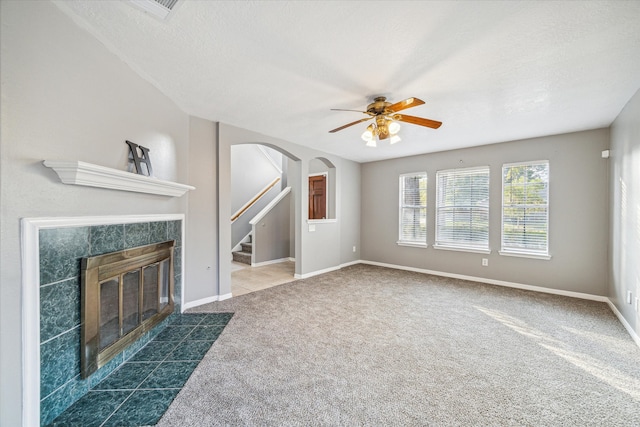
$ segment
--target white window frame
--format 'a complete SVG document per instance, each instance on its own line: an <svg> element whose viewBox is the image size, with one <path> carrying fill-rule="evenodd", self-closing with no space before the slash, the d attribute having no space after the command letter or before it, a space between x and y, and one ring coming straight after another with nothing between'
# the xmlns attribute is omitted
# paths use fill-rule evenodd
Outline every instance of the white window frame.
<svg viewBox="0 0 640 427"><path fill-rule="evenodd" d="M397 244L401 246L427 247L427 210L428 192L427 194L428 177L426 172L415 172L413 173L407 173L399 175L399 199L398 238ZM407 208L420 209L424 209L425 213L425 232L424 241L406 240L402 240L403 220L403 209ZM403 204L404 184L404 177L417 177L424 178L425 182L425 202L423 206L416 205L410 206Z"/></svg>
<svg viewBox="0 0 640 427"><path fill-rule="evenodd" d="M549 253L549 210L550 206L549 199L550 169L550 162L547 160L538 160L536 161L531 161L503 164L501 173L501 248L498 254L505 256L511 256L549 260L551 257ZM505 216L504 212L505 208L504 191L505 182L504 180L506 168L522 166L535 166L538 165L547 165L546 196L546 219L545 217L547 235L546 236L546 248L543 250L509 247L505 247Z"/></svg>
<svg viewBox="0 0 640 427"><path fill-rule="evenodd" d="M440 179L442 175L461 174L465 173L470 174L474 172L482 172L487 174L488 178L487 199L490 196L490 166L480 166L476 167L462 168L442 170L436 172L436 202L435 235L436 233L434 248L439 249L479 253L488 254L492 253L489 246L489 229L487 229L487 238L485 244L476 244L461 242L455 242L445 241L441 236L441 231L439 225L440 211L446 207L439 205L441 196ZM490 215L490 204L488 199L487 206L481 208L484 212L486 209L487 221L487 226L490 227L489 213Z"/></svg>

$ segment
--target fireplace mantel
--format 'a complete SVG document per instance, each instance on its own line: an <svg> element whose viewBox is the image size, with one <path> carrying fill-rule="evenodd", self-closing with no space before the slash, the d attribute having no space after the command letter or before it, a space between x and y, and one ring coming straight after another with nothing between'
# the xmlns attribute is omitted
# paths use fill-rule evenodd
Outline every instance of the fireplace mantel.
<svg viewBox="0 0 640 427"><path fill-rule="evenodd" d="M184 195L187 191L196 189L195 187L183 184L163 180L119 170L80 161L53 161L45 160L43 162L44 166L51 168L56 172L62 183L67 184L89 186L127 191L178 197Z"/></svg>

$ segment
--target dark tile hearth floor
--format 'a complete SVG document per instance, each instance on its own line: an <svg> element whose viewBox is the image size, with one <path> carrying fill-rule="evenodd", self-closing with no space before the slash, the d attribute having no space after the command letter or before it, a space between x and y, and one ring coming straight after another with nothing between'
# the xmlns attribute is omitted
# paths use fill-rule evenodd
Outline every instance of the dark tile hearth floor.
<svg viewBox="0 0 640 427"><path fill-rule="evenodd" d="M155 425L179 392L195 368L218 337L233 315L233 313L176 314L170 324L157 336L119 368L94 387L84 396L55 419L49 427L113 427L131 427Z"/></svg>

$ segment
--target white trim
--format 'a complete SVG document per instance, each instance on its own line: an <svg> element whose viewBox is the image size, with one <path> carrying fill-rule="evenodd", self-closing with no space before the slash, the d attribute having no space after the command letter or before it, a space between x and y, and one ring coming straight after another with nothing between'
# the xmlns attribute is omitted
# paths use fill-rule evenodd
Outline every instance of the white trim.
<svg viewBox="0 0 640 427"><path fill-rule="evenodd" d="M631 336L635 343L640 347L640 336L634 331L632 327L609 298L608 297L606 301L610 308Z"/></svg>
<svg viewBox="0 0 640 427"><path fill-rule="evenodd" d="M445 277L471 281L506 287L558 295L588 300L603 302L609 301L607 297L577 292L561 290L505 281L457 274L424 269L370 261L362 261L362 263L372 265L396 269L428 274Z"/></svg>
<svg viewBox="0 0 640 427"><path fill-rule="evenodd" d="M299 279L304 279L308 278L322 274L338 270L342 267L340 266L333 266L335 267L331 267L320 270L315 271L303 274L294 274L294 278Z"/></svg>
<svg viewBox="0 0 640 427"><path fill-rule="evenodd" d="M337 218L331 218L329 219L308 219L306 220L308 224L314 224L331 223L335 223L337 222Z"/></svg>
<svg viewBox="0 0 640 427"><path fill-rule="evenodd" d="M267 205L248 223L253 226L263 219L266 214L283 199L286 195L290 193L292 187L287 187L283 190Z"/></svg>
<svg viewBox="0 0 640 427"><path fill-rule="evenodd" d="M221 301L232 298L232 293L226 293L228 294L223 294L218 296L218 301Z"/></svg>
<svg viewBox="0 0 640 427"><path fill-rule="evenodd" d="M62 183L66 184L87 186L168 196L178 197L184 195L187 191L196 189L193 186L162 180L146 176L79 161L52 161L46 160L42 163L47 167L52 168L59 177Z"/></svg>
<svg viewBox="0 0 640 427"><path fill-rule="evenodd" d="M398 207L398 234L399 240L397 241L397 245L404 246L427 247L428 221L427 215L428 189L428 176L426 171L422 172L404 173L399 175ZM403 217L402 212L404 208L403 202L404 188L404 184L405 182L403 178L408 176L411 177L424 176L426 185L425 188L425 202L424 206L420 206L420 209L425 208L425 236L424 243L401 241L402 233Z"/></svg>
<svg viewBox="0 0 640 427"><path fill-rule="evenodd" d="M181 311L182 312L189 309L214 302L221 301L231 298L233 294L229 293L228 294L218 295L213 296L204 298L186 303L182 304Z"/></svg>
<svg viewBox="0 0 640 427"><path fill-rule="evenodd" d="M424 243L411 242L405 241L398 241L395 243L399 246L413 247L426 249L427 247L428 249L428 244Z"/></svg>
<svg viewBox="0 0 640 427"><path fill-rule="evenodd" d="M549 190L550 178L550 160L539 160L537 161L525 162L509 163L503 164L501 170L501 250L499 251L500 255L511 256L519 256L531 258L545 259L551 259L551 255L548 255L549 248L549 242L550 224L549 220L550 200ZM505 168L508 168L522 166L536 166L539 165L547 165L546 196L546 226L547 230L546 243L546 248L547 254L543 254L531 256L509 253L509 249L504 250L505 246L504 240L505 236L504 229L505 225L504 221L505 217L504 211L505 205L504 194L505 181L504 183L505 172Z"/></svg>
<svg viewBox="0 0 640 427"><path fill-rule="evenodd" d="M292 262L295 262L295 257L289 257L288 260Z"/></svg>
<svg viewBox="0 0 640 427"><path fill-rule="evenodd" d="M364 262L361 260L354 260L356 261L352 261L345 263L339 265L339 269L340 269L354 265L360 264Z"/></svg>
<svg viewBox="0 0 640 427"><path fill-rule="evenodd" d="M97 216L93 217L59 217L21 218L21 261L22 279L21 283L22 305L22 412L23 426L40 426L40 308L39 233L40 229L61 228L96 225L123 224L141 222L150 222L166 220L181 220L182 247L181 304L184 300L185 276L184 262L185 244L185 214L158 214L150 215Z"/></svg>
<svg viewBox="0 0 640 427"><path fill-rule="evenodd" d="M251 266L252 267L259 267L274 264L285 262L290 260L289 256L285 258L277 259L273 260L256 263L252 263Z"/></svg>
<svg viewBox="0 0 640 427"><path fill-rule="evenodd" d="M519 252L499 251L498 253L503 256L519 257L524 258L536 259L545 260L549 260L552 258L551 255L528 253Z"/></svg>
<svg viewBox="0 0 640 427"><path fill-rule="evenodd" d="M183 312L191 308L206 304L213 302L219 301L219 297L216 295L217 296L213 296L200 299L186 303L183 303L181 308L181 312Z"/></svg>
<svg viewBox="0 0 640 427"><path fill-rule="evenodd" d="M440 250L457 251L475 253L488 254L492 253L490 249L474 248L469 247L453 246L438 244L434 244L432 248Z"/></svg>
<svg viewBox="0 0 640 427"><path fill-rule="evenodd" d="M266 149L263 145L259 144L255 144L258 148L280 175L284 174L283 173L283 169L282 171L280 164L279 166L272 157L267 153ZM282 153L278 153L281 154L282 156Z"/></svg>

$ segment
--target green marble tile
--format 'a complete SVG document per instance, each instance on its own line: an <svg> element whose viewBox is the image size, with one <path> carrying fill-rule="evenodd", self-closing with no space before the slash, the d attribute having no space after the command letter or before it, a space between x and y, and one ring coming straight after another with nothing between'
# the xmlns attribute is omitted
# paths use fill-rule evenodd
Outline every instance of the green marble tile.
<svg viewBox="0 0 640 427"><path fill-rule="evenodd" d="M71 426L78 427L99 427L114 411L123 402L133 393L130 391L91 391L65 411L50 424L51 427L67 427Z"/></svg>
<svg viewBox="0 0 640 427"><path fill-rule="evenodd" d="M181 275L174 275L174 312L179 314L180 312L181 301L182 293L181 295L182 283L182 279Z"/></svg>
<svg viewBox="0 0 640 427"><path fill-rule="evenodd" d="M158 362L125 362L122 366L112 373L104 380L91 389L94 390L122 390L127 389L132 390L137 388L153 370L157 368L159 364Z"/></svg>
<svg viewBox="0 0 640 427"><path fill-rule="evenodd" d="M196 326L167 326L155 339L155 341L180 341L190 334L195 327Z"/></svg>
<svg viewBox="0 0 640 427"><path fill-rule="evenodd" d="M168 221L167 226L167 240L175 240L175 246L180 248L182 241L182 229L181 220L174 221Z"/></svg>
<svg viewBox="0 0 640 427"><path fill-rule="evenodd" d="M80 262L81 258L89 254L89 227L77 227L73 228L40 229L39 236L40 276L40 284L43 285L66 279L80 276Z"/></svg>
<svg viewBox="0 0 640 427"><path fill-rule="evenodd" d="M124 229L125 247L130 248L147 245L149 244L150 236L149 223L133 223L131 224L125 224Z"/></svg>
<svg viewBox="0 0 640 427"><path fill-rule="evenodd" d="M230 320L233 316L234 313L209 313L200 325L220 325L225 326Z"/></svg>
<svg viewBox="0 0 640 427"><path fill-rule="evenodd" d="M167 228L168 226L166 221L159 222L152 222L149 224L150 228L150 243L156 243L163 242L169 240L167 237Z"/></svg>
<svg viewBox="0 0 640 427"><path fill-rule="evenodd" d="M207 340L211 342L215 341L223 331L224 326L218 325L209 325L207 326L196 326L192 332L187 336L186 340L191 341L200 341Z"/></svg>
<svg viewBox="0 0 640 427"><path fill-rule="evenodd" d="M162 362L140 386L140 389L171 388L180 388L184 385L199 362L193 362Z"/></svg>
<svg viewBox="0 0 640 427"><path fill-rule="evenodd" d="M170 353L175 349L179 342L173 341L153 341L148 343L145 347L133 356L129 361L163 361L167 356Z"/></svg>
<svg viewBox="0 0 640 427"><path fill-rule="evenodd" d="M135 391L127 401L104 423L103 427L134 427L146 425L155 425L159 420L180 391L178 388L173 390L141 390Z"/></svg>
<svg viewBox="0 0 640 427"><path fill-rule="evenodd" d="M42 343L62 333L80 325L80 286L77 277L41 287L40 292L40 339Z"/></svg>
<svg viewBox="0 0 640 427"><path fill-rule="evenodd" d="M134 342L124 349L123 354L124 359L127 360L137 353L152 340L150 332L146 332L139 338ZM156 325L156 327L160 327L160 325Z"/></svg>
<svg viewBox="0 0 640 427"><path fill-rule="evenodd" d="M90 251L91 256L101 255L107 253L120 251L125 249L124 228L124 224L115 224L113 225L103 225L90 227Z"/></svg>
<svg viewBox="0 0 640 427"><path fill-rule="evenodd" d="M209 315L205 313L195 313L193 314L181 314L172 316L170 324L174 326L181 325L190 325L195 326L199 324L204 319Z"/></svg>
<svg viewBox="0 0 640 427"><path fill-rule="evenodd" d="M93 388L113 372L121 365L124 363L123 353L117 355L105 365L100 368L89 377L89 388Z"/></svg>
<svg viewBox="0 0 640 427"><path fill-rule="evenodd" d="M212 341L184 341L178 345L176 349L167 356L166 361L200 361L212 346Z"/></svg>
<svg viewBox="0 0 640 427"><path fill-rule="evenodd" d="M40 377L40 385L41 399L47 396L80 373L80 327L77 327L40 345L40 364L41 368Z"/></svg>
<svg viewBox="0 0 640 427"><path fill-rule="evenodd" d="M178 247L174 248L174 274L177 275L181 275L182 263L182 252L181 247Z"/></svg>
<svg viewBox="0 0 640 427"><path fill-rule="evenodd" d="M76 401L85 395L89 390L88 381L79 379L79 377L70 381L40 402L40 409L41 425L49 424L55 418L74 403Z"/></svg>

